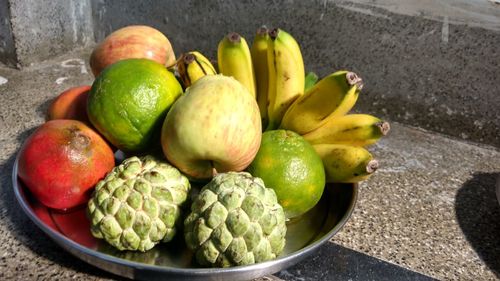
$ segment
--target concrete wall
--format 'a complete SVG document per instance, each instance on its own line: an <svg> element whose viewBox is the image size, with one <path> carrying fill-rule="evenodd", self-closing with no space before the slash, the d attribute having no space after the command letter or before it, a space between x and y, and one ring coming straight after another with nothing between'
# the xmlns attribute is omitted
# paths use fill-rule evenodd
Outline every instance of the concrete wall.
<svg viewBox="0 0 500 281"><path fill-rule="evenodd" d="M10 19L10 15L9 4L8 0L0 0L0 61L7 65L11 66L15 66L17 63L17 58L15 50L13 36L11 28Z"/></svg>
<svg viewBox="0 0 500 281"><path fill-rule="evenodd" d="M0 31L0 35L8 41L1 41L7 45L7 52L0 53L0 59L10 65L14 64L21 67L47 59L79 47L87 46L93 42L93 26L91 18L91 11L90 0L45 0L41 1L19 0L0 0L0 11L3 22ZM11 30L14 36L8 36Z"/></svg>

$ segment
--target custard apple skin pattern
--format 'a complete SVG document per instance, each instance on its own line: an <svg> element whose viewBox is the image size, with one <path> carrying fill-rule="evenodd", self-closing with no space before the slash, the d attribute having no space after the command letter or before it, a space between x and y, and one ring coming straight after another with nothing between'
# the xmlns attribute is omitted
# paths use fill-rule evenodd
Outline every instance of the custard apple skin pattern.
<svg viewBox="0 0 500 281"><path fill-rule="evenodd" d="M96 186L92 197L88 203L87 213L91 223L91 232L94 237L104 240L119 250L146 251L152 248L160 242L168 242L175 236L178 226L182 225L181 207L187 200L191 186L187 178L164 160L160 160L149 155L140 158L135 156L124 160L121 164L117 166L110 172Z"/></svg>
<svg viewBox="0 0 500 281"><path fill-rule="evenodd" d="M274 259L281 253L285 245L286 226L283 208L279 204L274 190L266 188L261 178L253 177L248 172L229 172L216 175L211 182L204 186L191 205L191 212L184 221L184 236L188 247L195 252L196 261L203 266L226 267L251 264Z"/></svg>

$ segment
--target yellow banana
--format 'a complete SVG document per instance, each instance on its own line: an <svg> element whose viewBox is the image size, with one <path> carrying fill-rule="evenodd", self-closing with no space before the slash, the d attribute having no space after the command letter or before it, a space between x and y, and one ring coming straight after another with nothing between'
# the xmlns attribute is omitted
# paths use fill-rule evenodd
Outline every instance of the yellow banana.
<svg viewBox="0 0 500 281"><path fill-rule="evenodd" d="M305 81L305 73L303 59L300 48L296 40L288 33L280 29L274 29L269 32L268 62L269 78L268 107L268 125L266 130L272 130L278 128L285 113L291 104L304 93Z"/></svg>
<svg viewBox="0 0 500 281"><path fill-rule="evenodd" d="M324 166L326 178L326 182L333 183L355 183L366 179L378 169L378 161L374 159L369 151L362 147L353 146L338 144L319 144L313 146L316 151L321 158Z"/></svg>
<svg viewBox="0 0 500 281"><path fill-rule="evenodd" d="M302 135L312 131L320 127L329 121L329 119L344 115L350 111L356 102L360 91L363 86L362 79L353 72L343 71L337 71L322 79L318 82L303 95L292 104L284 115L280 128L294 131Z"/></svg>
<svg viewBox="0 0 500 281"><path fill-rule="evenodd" d="M244 85L248 89L250 94L256 97L255 77L251 57L250 50L245 39L237 33L233 32L226 35L219 43L217 52L218 56L218 64L219 72L224 75L233 77Z"/></svg>
<svg viewBox="0 0 500 281"><path fill-rule="evenodd" d="M383 121L376 117L366 114L349 114L338 117L329 119L327 123L312 131L303 135L304 138L312 144L343 144L357 146L365 146L373 144L388 133L390 129L389 123Z"/></svg>
<svg viewBox="0 0 500 281"><path fill-rule="evenodd" d="M176 62L177 70L183 84L184 88L186 88L193 84L197 80L206 75L212 75L217 73L214 67L208 59L199 52L195 51L191 51L183 54L181 56Z"/></svg>
<svg viewBox="0 0 500 281"><path fill-rule="evenodd" d="M257 30L253 43L250 50L253 64L256 83L256 96L259 107L262 120L262 127L266 129L267 123L267 114L268 92L269 85L267 53L268 45L268 39L269 37L267 28L264 26Z"/></svg>

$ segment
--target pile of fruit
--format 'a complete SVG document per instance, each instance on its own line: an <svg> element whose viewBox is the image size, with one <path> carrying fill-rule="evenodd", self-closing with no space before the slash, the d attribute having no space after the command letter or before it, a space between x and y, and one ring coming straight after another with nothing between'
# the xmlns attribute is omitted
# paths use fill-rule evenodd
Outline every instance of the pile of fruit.
<svg viewBox="0 0 500 281"><path fill-rule="evenodd" d="M352 183L367 179L379 166L365 147L374 143L389 132L389 124L368 114L349 114L363 86L361 78L351 71L337 71L319 80L313 72L306 75L299 45L290 34L280 29L259 28L250 47L238 33L229 33L218 44L216 64L197 51L184 52L177 61L169 40L158 30L145 26L129 26L111 33L92 52L90 63L95 79L91 86L74 87L60 94L49 108L46 122L34 131L21 148L19 159L19 177L37 200L49 208L66 211L85 206L93 235L120 251L148 251L159 243L171 241L177 235L183 237L200 266L224 267L256 263L276 258L285 247L286 222L311 210L320 200L326 183ZM127 156L119 163L114 156L118 149ZM198 191L192 184L199 181L205 185Z"/></svg>

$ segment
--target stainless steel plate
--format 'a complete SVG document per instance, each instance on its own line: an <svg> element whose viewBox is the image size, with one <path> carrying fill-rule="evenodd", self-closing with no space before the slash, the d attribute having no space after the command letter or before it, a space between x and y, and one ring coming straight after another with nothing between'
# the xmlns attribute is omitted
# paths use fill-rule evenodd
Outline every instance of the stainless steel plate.
<svg viewBox="0 0 500 281"><path fill-rule="evenodd" d="M247 266L241 266L229 268L197 268L192 259L192 253L186 248L182 237L178 237L169 243L159 245L146 253L126 252L120 252L109 246L104 242L92 237L89 230L89 223L82 208L63 213L48 209L36 201L22 183L17 176L18 166L18 159L15 161L12 177L14 190L17 199L23 210L33 222L60 246L83 261L102 269L124 277L143 280L248 280L274 273L291 266L313 253L320 245L326 242L338 232L349 218L354 208L357 197L358 186L351 184L327 185L321 200L316 207L302 216L287 223L286 247L283 254L277 259L270 261Z"/></svg>

